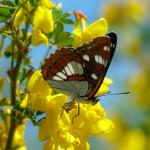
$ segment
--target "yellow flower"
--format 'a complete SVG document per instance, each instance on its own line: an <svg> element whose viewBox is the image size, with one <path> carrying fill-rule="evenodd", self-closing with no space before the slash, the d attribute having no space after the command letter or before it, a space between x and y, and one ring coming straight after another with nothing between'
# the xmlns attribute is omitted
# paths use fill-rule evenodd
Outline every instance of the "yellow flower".
<svg viewBox="0 0 150 150"><path fill-rule="evenodd" d="M14 26L19 28L21 24L25 22L25 17L26 19L25 14L25 10L22 8L20 8L17 13L14 19Z"/></svg>
<svg viewBox="0 0 150 150"><path fill-rule="evenodd" d="M148 15L147 16L148 12L148 8L145 0L145 2L136 1L134 0L132 1L128 1L124 7L125 15L126 18L130 17L133 21L135 21L139 23L143 23L145 19L146 19Z"/></svg>
<svg viewBox="0 0 150 150"><path fill-rule="evenodd" d="M41 32L41 30L34 28L32 32L32 44L35 46L37 46L43 43L47 46L48 46L48 40L45 34Z"/></svg>
<svg viewBox="0 0 150 150"><path fill-rule="evenodd" d="M47 32L52 32L54 29L53 21L52 16L52 10L43 6L39 6L36 10L35 15L34 13L33 25L34 27L44 32L49 33Z"/></svg>
<svg viewBox="0 0 150 150"><path fill-rule="evenodd" d="M24 22L25 24L26 16L30 11L31 11L32 7L30 3L28 2L27 2L23 5L24 6L19 9L16 9L16 12L13 14L15 14L13 24L14 22L14 27L15 27L19 28ZM25 1L21 2L24 3L24 2Z"/></svg>
<svg viewBox="0 0 150 150"><path fill-rule="evenodd" d="M96 94L95 96L97 97L98 96L106 93L110 91L109 90L108 86L112 84L113 81L109 78L107 77L105 77L103 82Z"/></svg>
<svg viewBox="0 0 150 150"><path fill-rule="evenodd" d="M139 127L135 129L135 127L132 127L128 125L130 124L126 121L124 119L120 114L121 113L116 112L112 117L113 122L115 123L116 127L112 132L104 137L107 142L105 143L113 143L115 146L117 150L148 150L150 148L149 145L149 135L144 133L143 130L144 129L139 128Z"/></svg>
<svg viewBox="0 0 150 150"><path fill-rule="evenodd" d="M105 16L109 22L109 24L117 24L124 25L132 21L135 21L137 23L143 23L147 19L148 13L148 6L146 1L130 0L126 0L128 1L124 1L121 3L114 2L112 3L108 3L104 8L103 12Z"/></svg>
<svg viewBox="0 0 150 150"><path fill-rule="evenodd" d="M39 5L36 10L34 16L32 24L33 25L33 29L32 44L36 46L41 44L44 43L46 45L48 45L48 40L46 36L45 37L44 33L49 33L53 31L54 29L54 25L52 15L52 8L56 7L54 6L56 5L52 2L48 0L40 0L39 3ZM37 36L38 35L40 36Z"/></svg>
<svg viewBox="0 0 150 150"><path fill-rule="evenodd" d="M89 150L90 148L87 140L91 136L95 136L110 132L113 127L113 123L109 119L105 118L105 112L99 103L95 105L87 104L80 104L80 115L73 119L73 118L78 112L78 104L76 103L74 104L75 106L71 108L69 112L63 111L61 107L67 102L68 97L62 94L52 95L52 90L47 83L43 78L40 71L36 71L31 77L28 82L27 89L27 93L25 98L23 101L22 106L32 108L30 109L41 111L46 113L46 119L42 121L42 122L39 128L39 139L46 142L44 146L44 150L52 149L53 150L58 149L63 150L67 149L68 150L81 150L79 149ZM109 84L111 80L105 78L105 84ZM72 124L72 118L74 122Z"/></svg>
<svg viewBox="0 0 150 150"><path fill-rule="evenodd" d="M25 122L24 122L21 124L17 125L14 135L13 141L12 144L12 148L16 148L17 146L17 150L26 150L26 148L24 140L24 134L25 126ZM8 126L10 122L10 116L7 116L5 119L5 121L0 121L0 150L3 150L5 148L7 139L8 137L8 133L9 129L8 131L9 126ZM10 112L10 109L6 110L9 112Z"/></svg>
<svg viewBox="0 0 150 150"><path fill-rule="evenodd" d="M61 94L51 95L52 91L52 90L47 83L43 78L40 72L41 71L36 71L31 77L29 81L26 89L27 91L27 93L23 101L22 102L21 106L24 107L28 107L34 110L37 110L45 112L51 109L57 109L62 107L63 105L67 100L67 96L63 95L65 94Z"/></svg>
<svg viewBox="0 0 150 150"><path fill-rule="evenodd" d="M146 145L145 141L146 143L146 138L143 132L139 130L133 129L125 133L124 134L120 142L119 143L119 150L146 150L145 143ZM125 145L127 146L124 146Z"/></svg>
<svg viewBox="0 0 150 150"><path fill-rule="evenodd" d="M23 138L24 136L25 127L25 123L23 124L18 125L15 131L14 137L13 140L13 147L18 147L18 149L16 150L26 150L25 142Z"/></svg>
<svg viewBox="0 0 150 150"><path fill-rule="evenodd" d="M51 9L55 7L55 4L49 0L40 0L39 3L40 6L43 6L48 8Z"/></svg>
<svg viewBox="0 0 150 150"><path fill-rule="evenodd" d="M131 89L134 93L137 93L133 95L133 99L135 100L137 106L139 106L139 108L143 107L149 109L150 103L148 96L149 98L150 96L150 90L149 86L150 80L150 72L148 68L149 68L149 57L144 57L146 62L148 63L143 63L142 69L140 69L132 75L130 80L129 85ZM146 89L148 90L145 90Z"/></svg>
<svg viewBox="0 0 150 150"><path fill-rule="evenodd" d="M81 14L82 13L78 11L74 14L76 14L76 24L73 32L73 36L74 40L73 45L76 47L85 43L86 42L87 42L97 37L105 35L108 29L107 23L105 19L103 18L98 19L98 20L93 23L89 25L87 25L87 24L85 16ZM83 27L81 30L82 25Z"/></svg>

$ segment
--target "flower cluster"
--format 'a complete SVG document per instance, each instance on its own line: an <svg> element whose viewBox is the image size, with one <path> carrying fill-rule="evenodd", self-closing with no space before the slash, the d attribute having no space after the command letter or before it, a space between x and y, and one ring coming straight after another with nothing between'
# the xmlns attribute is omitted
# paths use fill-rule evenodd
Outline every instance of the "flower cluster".
<svg viewBox="0 0 150 150"><path fill-rule="evenodd" d="M49 33L53 31L54 29L54 27L52 15L52 10L55 6L56 5L52 2L48 0L42 0L38 2L40 3L39 4L37 8L36 9L33 20L33 24L32 39L32 44L36 46L37 46L42 43L45 43L43 44L48 45L48 39L44 33Z"/></svg>
<svg viewBox="0 0 150 150"><path fill-rule="evenodd" d="M44 150L52 149L73 149L71 150L83 149L88 150L90 146L87 141L89 136L95 136L110 132L113 127L113 123L109 119L105 118L105 111L99 103L95 105L87 104L80 104L79 108L78 107L77 103L71 108L69 112L63 111L62 115L62 109L63 105L67 102L68 98L65 94L60 94L52 95L52 90L47 83L43 78L40 71L36 71L31 77L28 83L27 88L27 93L25 98L22 103L22 107L28 107L33 110L37 110L46 113L46 118L41 124L39 128L39 139L42 141L47 141L44 146ZM109 79L104 79L104 87L109 83ZM78 112L78 108L80 112L79 116L75 117L72 124L72 119ZM101 88L101 92L105 91L105 89Z"/></svg>
<svg viewBox="0 0 150 150"><path fill-rule="evenodd" d="M55 6L56 5L52 2L48 0L39 0L37 7L32 8L31 4L27 1L23 1L22 3L23 7L17 9L15 14L14 17L14 27L19 28L22 24L26 22L27 20L26 16L28 16L30 12L31 16L30 18L32 21L32 38L31 40L33 45L36 46L40 45L41 44L45 44L47 47L48 43L48 39L46 35L46 33L50 33L54 30L54 26L52 14L52 10Z"/></svg>

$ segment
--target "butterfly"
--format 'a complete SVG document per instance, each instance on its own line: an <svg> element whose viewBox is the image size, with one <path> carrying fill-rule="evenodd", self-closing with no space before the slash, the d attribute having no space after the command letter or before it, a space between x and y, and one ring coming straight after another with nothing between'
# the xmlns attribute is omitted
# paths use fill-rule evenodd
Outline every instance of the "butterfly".
<svg viewBox="0 0 150 150"><path fill-rule="evenodd" d="M50 86L58 91L70 96L78 102L89 103L94 104L98 102L98 98L95 95L99 88L100 88L109 67L115 51L116 47L117 40L117 36L115 32L111 32L106 35L101 37L97 37L94 39L76 48L70 47L66 47L56 50L54 54L52 54L47 58L45 60L42 67L41 67L43 78L48 81L48 82Z"/></svg>

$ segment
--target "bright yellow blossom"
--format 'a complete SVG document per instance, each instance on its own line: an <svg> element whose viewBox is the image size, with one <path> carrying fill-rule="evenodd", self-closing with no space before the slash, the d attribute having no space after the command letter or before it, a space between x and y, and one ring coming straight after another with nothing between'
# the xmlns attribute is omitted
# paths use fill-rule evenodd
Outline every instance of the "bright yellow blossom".
<svg viewBox="0 0 150 150"><path fill-rule="evenodd" d="M44 150L52 149L53 150L58 149L63 150L67 149L68 150L81 150L79 149L89 150L90 147L87 141L90 136L97 136L106 133L110 132L113 127L113 123L109 119L105 118L105 112L99 103L95 105L87 104L80 104L80 115L72 119L78 112L78 105L76 102L74 108L70 108L70 112L62 111L62 107L67 101L68 97L63 94L52 95L52 90L47 83L43 78L40 71L36 71L31 77L28 82L27 89L27 93L25 98L22 104L23 107L28 107L34 110L41 111L46 113L46 119L42 121L42 122L39 128L39 139L46 142L44 146ZM106 79L104 84L109 84L111 80Z"/></svg>
<svg viewBox="0 0 150 150"><path fill-rule="evenodd" d="M49 33L47 32L52 32L54 28L52 16L52 10L43 6L39 6L36 10L35 15L34 13L33 25L34 27L44 32Z"/></svg>
<svg viewBox="0 0 150 150"><path fill-rule="evenodd" d="M98 20L93 23L89 25L87 25L87 24L85 16L81 15L81 13L82 12L78 11L74 14L76 14L76 23L73 33L74 40L73 44L76 48L77 47L97 37L104 36L106 33L108 29L108 26L106 20L103 18L98 19ZM83 27L82 29L80 28Z"/></svg>
<svg viewBox="0 0 150 150"><path fill-rule="evenodd" d="M24 138L25 124L26 123L21 123L23 124L18 125L15 131L14 137L13 140L13 147L18 147L18 149L16 150L26 150L26 148Z"/></svg>
<svg viewBox="0 0 150 150"><path fill-rule="evenodd" d="M37 46L43 43L47 46L48 46L48 40L45 34L41 32L41 30L34 28L32 32L32 44L35 46Z"/></svg>
<svg viewBox="0 0 150 150"><path fill-rule="evenodd" d="M106 93L109 92L108 86L112 84L113 81L109 78L107 77L105 77L103 83L100 87L95 96L97 97L98 96Z"/></svg>
<svg viewBox="0 0 150 150"><path fill-rule="evenodd" d="M25 1L21 2L25 4L23 5L24 6L18 9L15 10L17 11L13 14L15 14L13 22L14 23L14 27L15 27L19 28L24 22L25 24L26 16L30 11L31 11L32 7L30 3L28 2L24 3L24 2Z"/></svg>
<svg viewBox="0 0 150 150"><path fill-rule="evenodd" d="M24 122L20 124L16 127L16 129L14 135L13 141L12 143L12 147L15 148L17 147L17 150L26 150L26 148L24 140L24 134L25 126ZM10 121L10 116L7 116L5 119L5 121L0 121L0 150L3 150L5 148L8 135L8 133L9 129L8 131L9 126L7 126ZM9 110L8 111L9 113Z"/></svg>
<svg viewBox="0 0 150 150"><path fill-rule="evenodd" d="M63 105L67 100L67 96L66 96L63 94L51 95L52 90L47 83L43 78L40 72L41 71L36 71L32 76L29 81L27 87L27 93L21 105L22 107L26 107L27 106L34 110L37 110L45 112L49 109L57 109L62 107Z"/></svg>
<svg viewBox="0 0 150 150"><path fill-rule="evenodd" d="M54 25L52 15L52 8L56 7L54 6L56 5L52 2L48 0L40 0L39 3L39 5L36 10L34 14L33 22L32 23L33 27L32 44L36 46L41 44L44 43L46 45L48 45L48 41L47 37L43 34L45 33L49 33L53 31L54 29Z"/></svg>
<svg viewBox="0 0 150 150"><path fill-rule="evenodd" d="M20 8L17 13L14 19L14 26L19 28L22 23L24 23L25 19L25 10L22 8Z"/></svg>

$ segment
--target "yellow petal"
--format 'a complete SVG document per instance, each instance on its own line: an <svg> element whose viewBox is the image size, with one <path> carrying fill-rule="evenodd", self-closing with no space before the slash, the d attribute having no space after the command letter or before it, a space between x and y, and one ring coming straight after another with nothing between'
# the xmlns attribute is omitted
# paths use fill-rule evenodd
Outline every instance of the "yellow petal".
<svg viewBox="0 0 150 150"><path fill-rule="evenodd" d="M39 3L40 6L46 6L44 7L50 8L50 9L55 7L55 3L54 3L49 0L40 0Z"/></svg>
<svg viewBox="0 0 150 150"><path fill-rule="evenodd" d="M26 108L28 105L28 95L27 93L21 103L20 107L22 108Z"/></svg>
<svg viewBox="0 0 150 150"><path fill-rule="evenodd" d="M108 86L107 86L104 84L103 83L95 95L95 97L99 96L108 92L109 90Z"/></svg>
<svg viewBox="0 0 150 150"><path fill-rule="evenodd" d="M48 100L46 108L53 109L58 109L62 107L63 107L63 105L67 102L68 98L69 97L63 94L57 94L55 95L51 95L47 97Z"/></svg>
<svg viewBox="0 0 150 150"><path fill-rule="evenodd" d="M90 130L91 133L89 134L94 135L96 136L97 135L109 133L114 127L113 123L111 123L113 122L108 119L104 119L99 121L97 122L99 123L97 123L91 127L91 132Z"/></svg>
<svg viewBox="0 0 150 150"><path fill-rule="evenodd" d="M108 27L107 22L104 18L100 18L100 19L96 21L88 26L83 30L83 35L84 37L82 38L86 39L87 37L92 39L97 37L104 36L108 30Z"/></svg>
<svg viewBox="0 0 150 150"><path fill-rule="evenodd" d="M113 82L110 78L106 77L105 76L103 83L106 85L111 85Z"/></svg>
<svg viewBox="0 0 150 150"><path fill-rule="evenodd" d="M34 28L32 32L32 37L31 41L34 46L37 46L41 44L46 44L44 45L48 46L48 40L46 36L39 30L35 28Z"/></svg>
<svg viewBox="0 0 150 150"><path fill-rule="evenodd" d="M40 6L36 9L35 14L33 20L33 26L38 29L44 32L48 33L53 31L54 29L54 27L52 15L52 10L47 8L43 6Z"/></svg>
<svg viewBox="0 0 150 150"><path fill-rule="evenodd" d="M14 27L18 27L19 29L19 27L25 20L25 12L23 8L20 8L19 11L18 9L14 19Z"/></svg>
<svg viewBox="0 0 150 150"><path fill-rule="evenodd" d="M28 83L27 90L27 91L32 93L36 93L38 92L44 94L42 95L47 95L47 97L50 93L51 95L52 90L49 86L47 82L44 80L40 71L35 71L33 75L31 77Z"/></svg>
<svg viewBox="0 0 150 150"><path fill-rule="evenodd" d="M109 90L108 86L111 84L112 84L113 81L109 78L107 77L105 77L103 82L99 89L95 95L96 98L98 96L106 93L110 91Z"/></svg>
<svg viewBox="0 0 150 150"><path fill-rule="evenodd" d="M83 20L77 20L77 24L76 25L73 33L74 37L73 37L74 39L73 46L77 47L87 42L88 42L93 39L97 37L100 37L105 35L108 29L107 21L103 18L100 18L100 19L89 25L86 25L86 20L82 19ZM81 25L85 26L84 27L81 31Z"/></svg>

